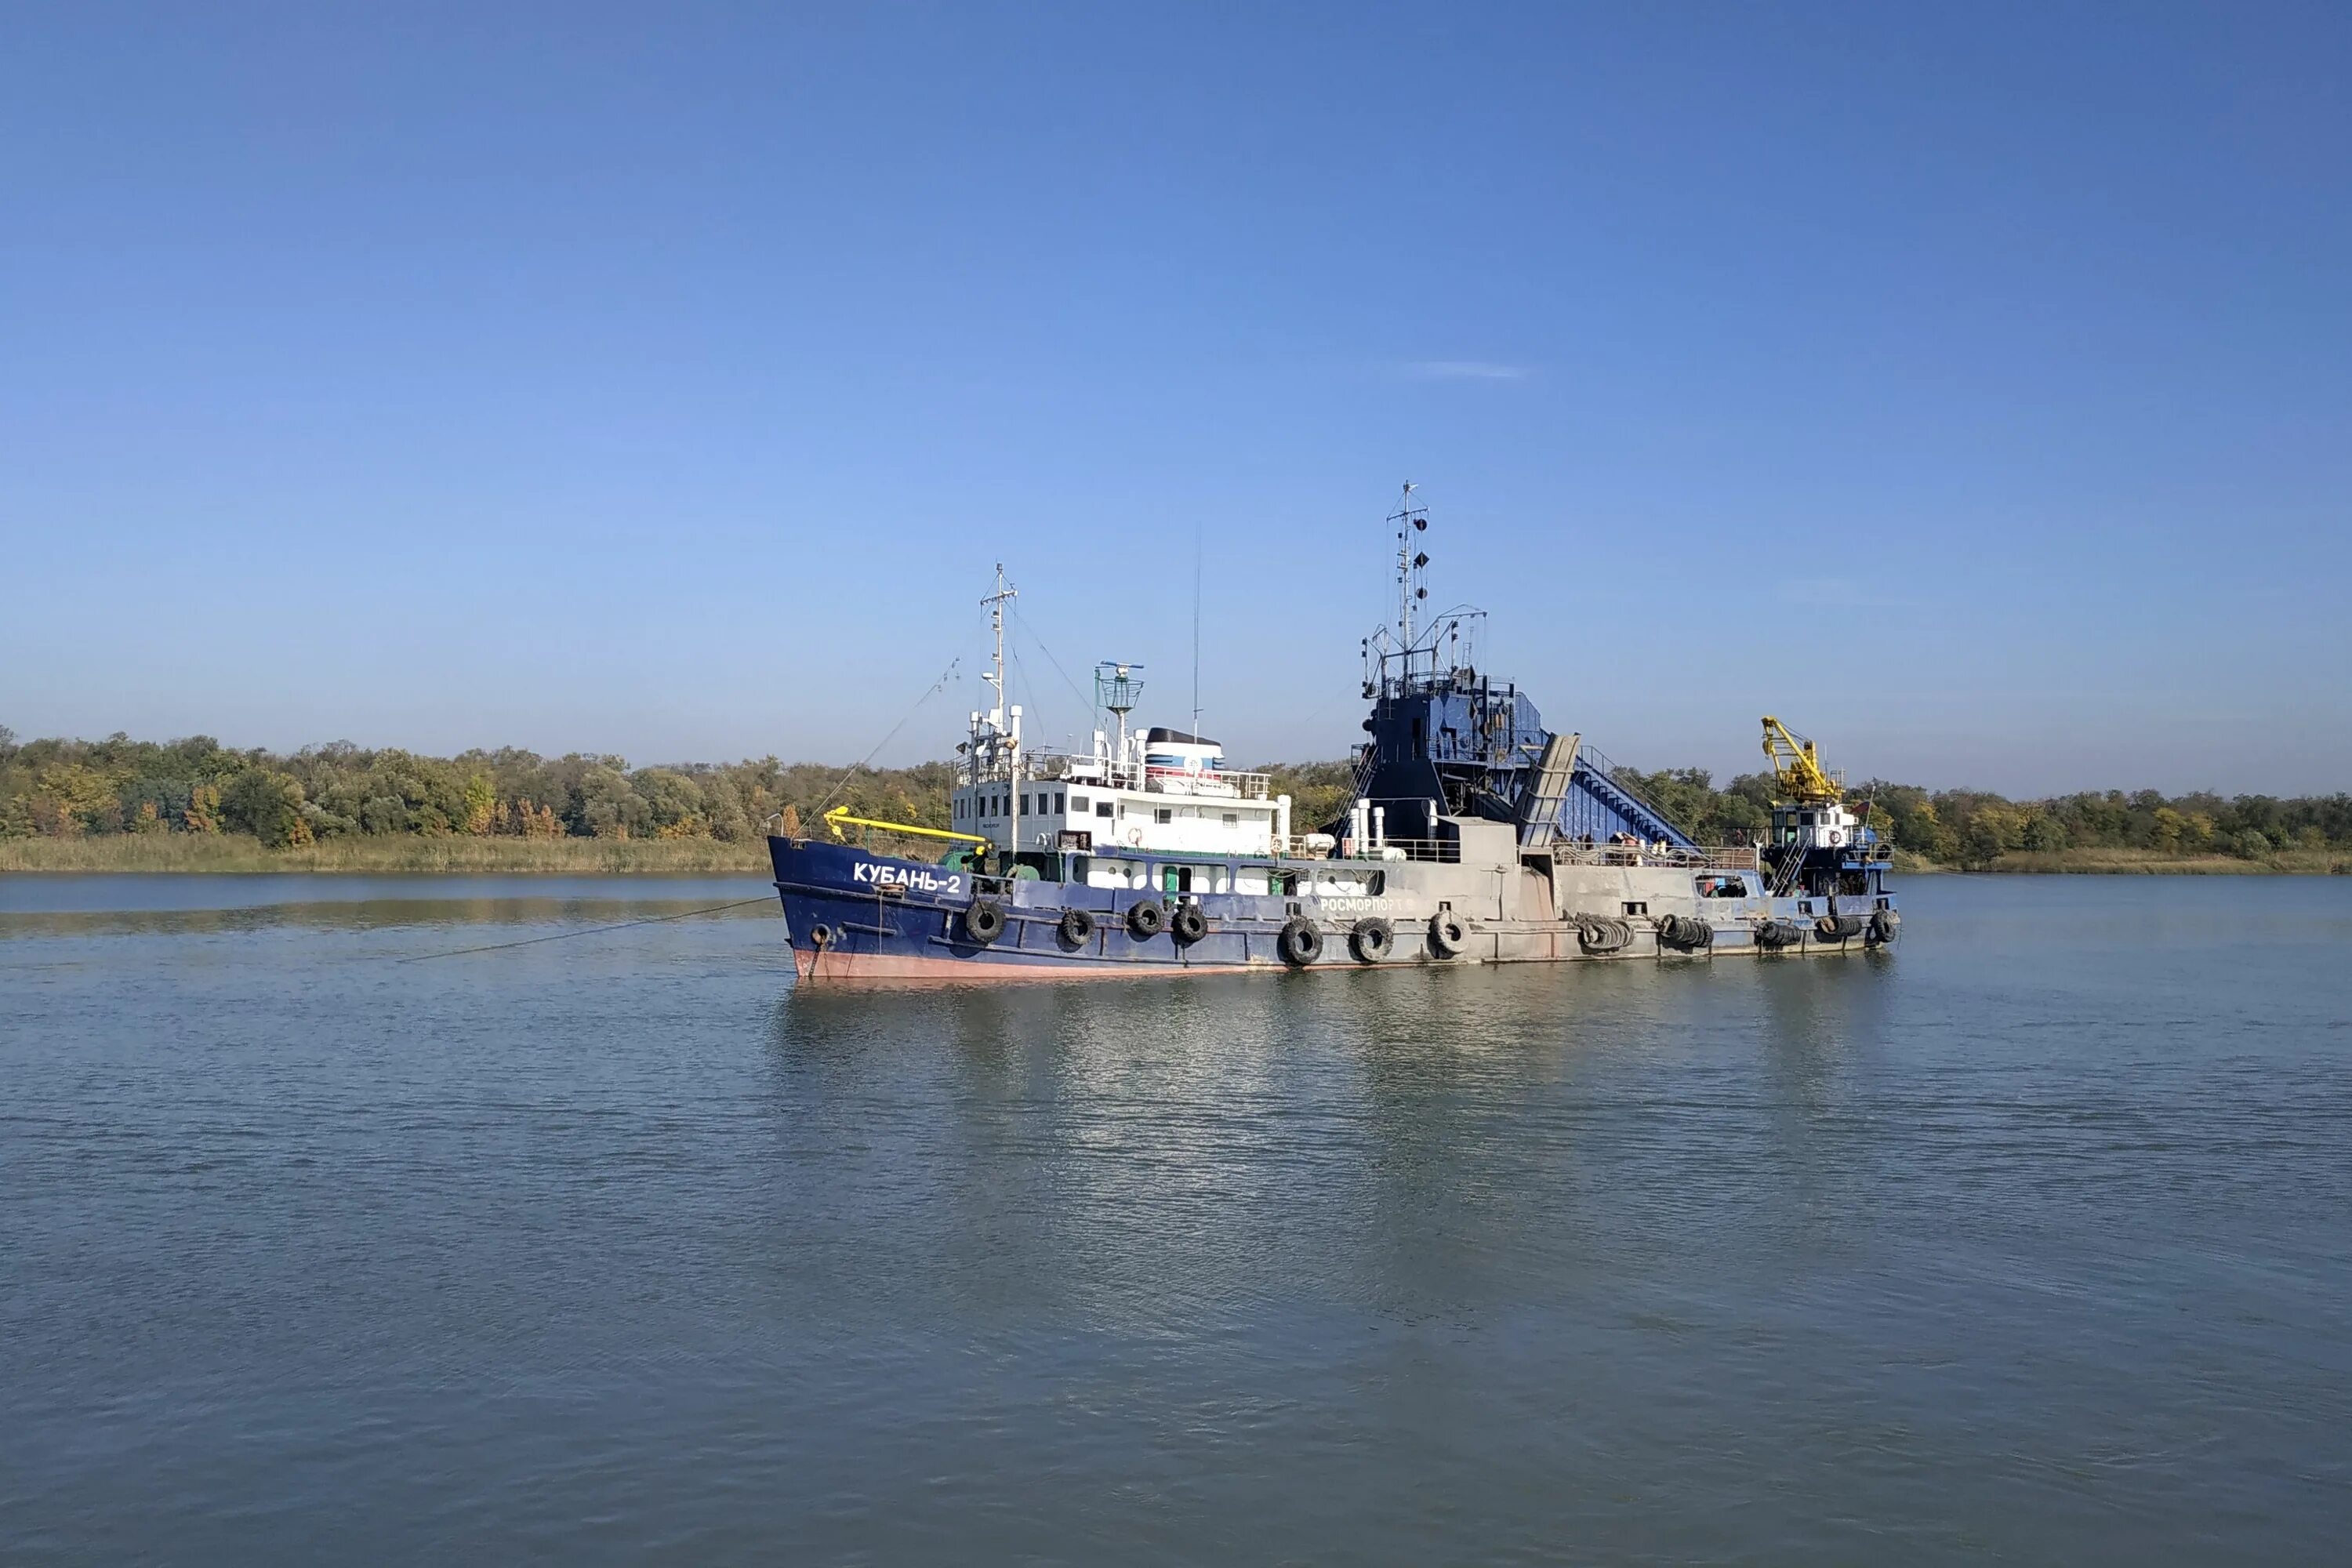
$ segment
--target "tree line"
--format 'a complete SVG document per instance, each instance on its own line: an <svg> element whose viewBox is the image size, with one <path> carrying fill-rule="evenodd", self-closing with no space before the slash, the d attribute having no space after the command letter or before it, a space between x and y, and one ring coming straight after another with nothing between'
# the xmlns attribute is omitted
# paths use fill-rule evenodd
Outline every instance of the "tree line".
<svg viewBox="0 0 2352 1568"><path fill-rule="evenodd" d="M945 824L953 774L946 763L845 776L840 766L783 763L772 757L722 765L692 763L633 768L619 756L574 753L551 759L521 749L476 750L447 758L336 742L287 753L226 748L208 735L155 743L117 734L101 741L39 740L21 743L0 727L0 837L160 833L241 833L278 848L354 837L443 836L631 839L706 838L736 843L761 836L767 817L791 805L806 817L826 805L847 805L856 814L931 826Z"/></svg>
<svg viewBox="0 0 2352 1568"><path fill-rule="evenodd" d="M573 753L551 759L521 749L472 750L448 759L337 742L287 753L228 748L205 735L162 742L129 739L19 741L0 726L0 837L239 833L278 848L354 837L461 835L528 838L758 838L770 816L792 807L811 828L822 809L845 805L856 816L945 827L955 773L947 762L864 772L767 757L725 764L681 763L632 768L623 757ZM2262 858L2282 851L2352 848L2352 796L2294 797L2107 791L2018 802L1992 794L1871 781L1849 789L1849 796L1896 846L1944 865L1983 867L2011 852L2109 848ZM1621 772L1621 779L1701 843L1744 842L1768 826L1772 787L1766 774L1740 774L1718 789L1706 769ZM1300 823L1339 816L1352 788L1352 765L1337 762L1271 766L1276 789L1294 795Z"/></svg>
<svg viewBox="0 0 2352 1568"><path fill-rule="evenodd" d="M2255 861L2284 851L2352 848L2352 795L2283 798L2256 793L2226 797L2207 791L2168 797L2155 790L2089 792L2018 802L1993 793L1964 789L1934 790L1874 779L1846 788L1846 802L1895 846L1939 864L1971 868L1988 866L2012 851L2051 854L2074 849L2126 849L2166 855L2225 855ZM1773 782L1766 773L1741 774L1718 790L1705 769L1672 769L1651 773L1624 769L1619 777L1701 843L1744 842L1769 826Z"/></svg>

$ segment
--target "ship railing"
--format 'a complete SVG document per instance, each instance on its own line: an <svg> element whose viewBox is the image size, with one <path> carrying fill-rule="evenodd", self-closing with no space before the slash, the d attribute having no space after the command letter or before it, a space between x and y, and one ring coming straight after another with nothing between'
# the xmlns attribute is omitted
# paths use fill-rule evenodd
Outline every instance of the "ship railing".
<svg viewBox="0 0 2352 1568"><path fill-rule="evenodd" d="M1272 797L1272 776L1266 773L1231 771L1194 773L1165 769L1156 769L1102 758L1035 752L1023 758L1021 778L1147 793L1217 799L1266 800ZM976 782L1008 782L1012 771L1004 765L984 765L977 771Z"/></svg>
<svg viewBox="0 0 2352 1568"><path fill-rule="evenodd" d="M1459 858L1459 843L1454 839L1384 837L1377 843L1343 840L1334 846L1324 842L1328 835L1295 835L1276 843L1276 853L1291 858L1378 863L1403 860L1453 862Z"/></svg>
<svg viewBox="0 0 2352 1568"><path fill-rule="evenodd" d="M1269 773L1223 771L1212 773L1190 773L1171 770L1148 771L1142 787L1151 793L1229 799L1264 800L1269 798L1272 782Z"/></svg>
<svg viewBox="0 0 2352 1568"><path fill-rule="evenodd" d="M1102 787L1140 788L1139 770L1106 763L1097 759L1042 752L1024 752L1017 773L1021 782L1067 783L1079 785L1093 784ZM996 760L961 766L958 773L959 783L1010 783L1016 773L1008 761Z"/></svg>
<svg viewBox="0 0 2352 1568"><path fill-rule="evenodd" d="M1759 850L1753 846L1703 846L1687 848L1645 845L1596 844L1589 847L1560 838L1549 846L1554 860L1560 864L1727 870L1761 870Z"/></svg>
<svg viewBox="0 0 2352 1568"><path fill-rule="evenodd" d="M1267 800L1272 795L1272 776L1263 773L1228 772L1192 773L1081 758L1074 759L1053 776L1067 779L1070 783L1154 794L1222 799Z"/></svg>

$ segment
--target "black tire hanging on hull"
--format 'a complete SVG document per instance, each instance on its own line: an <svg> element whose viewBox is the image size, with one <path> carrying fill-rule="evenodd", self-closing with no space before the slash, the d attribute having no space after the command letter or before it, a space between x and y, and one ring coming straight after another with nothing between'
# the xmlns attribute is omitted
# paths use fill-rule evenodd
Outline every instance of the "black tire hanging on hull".
<svg viewBox="0 0 2352 1568"><path fill-rule="evenodd" d="M1664 916L1657 923L1657 936L1663 945L1685 952L1706 950L1712 946L1715 933L1712 924L1701 917L1671 915Z"/></svg>
<svg viewBox="0 0 2352 1568"><path fill-rule="evenodd" d="M1468 938L1467 929L1459 918L1449 912L1442 912L1431 918L1428 936L1429 945L1433 954L1440 959L1449 960L1457 956L1466 948Z"/></svg>
<svg viewBox="0 0 2352 1568"><path fill-rule="evenodd" d="M1159 935L1167 927L1168 914L1166 905L1156 900L1144 900L1130 905L1126 913L1126 924L1130 936L1139 941L1148 941Z"/></svg>
<svg viewBox="0 0 2352 1568"><path fill-rule="evenodd" d="M1571 916L1577 926L1580 946L1590 956L1607 956L1622 952L1632 944L1633 933L1631 925L1623 919L1586 914Z"/></svg>
<svg viewBox="0 0 2352 1568"><path fill-rule="evenodd" d="M992 944L1003 935L1007 926L1007 917L1003 907L994 900L983 897L975 899L968 905L961 917L966 934L976 943L983 946Z"/></svg>
<svg viewBox="0 0 2352 1568"><path fill-rule="evenodd" d="M1376 964L1386 959L1392 950L1394 938L1392 924L1384 918L1374 916L1358 921L1350 931L1349 943L1353 955L1360 963Z"/></svg>
<svg viewBox="0 0 2352 1568"><path fill-rule="evenodd" d="M1323 945L1322 934L1313 923L1302 917L1293 917L1283 925L1276 938L1277 952L1285 963L1294 968L1303 968L1312 964L1320 955Z"/></svg>
<svg viewBox="0 0 2352 1568"><path fill-rule="evenodd" d="M1090 942L1095 933L1096 926L1092 913L1085 909L1070 908L1064 910L1057 923L1057 934L1065 946L1074 951L1084 947Z"/></svg>
<svg viewBox="0 0 2352 1568"><path fill-rule="evenodd" d="M1169 917L1169 929L1173 939L1179 945L1187 946L1198 942L1206 935L1208 929L1207 918L1197 903L1184 902L1175 906Z"/></svg>

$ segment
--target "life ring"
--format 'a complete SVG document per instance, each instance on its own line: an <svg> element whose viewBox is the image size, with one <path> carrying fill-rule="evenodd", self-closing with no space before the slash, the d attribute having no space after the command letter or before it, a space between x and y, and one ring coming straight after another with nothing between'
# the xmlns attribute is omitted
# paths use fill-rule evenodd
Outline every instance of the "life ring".
<svg viewBox="0 0 2352 1568"><path fill-rule="evenodd" d="M1125 835L1125 842L1130 847L1139 847L1143 840L1143 830L1139 826L1129 828Z"/></svg>
<svg viewBox="0 0 2352 1568"><path fill-rule="evenodd" d="M1277 951L1284 963L1294 968L1303 968L1311 964L1319 957L1323 944L1322 934L1315 924L1303 917L1293 917L1283 925L1276 938Z"/></svg>
<svg viewBox="0 0 2352 1568"><path fill-rule="evenodd" d="M1003 906L993 900L982 897L974 899L963 911L962 921L966 933L979 945L992 944L1004 933L1008 918Z"/></svg>
<svg viewBox="0 0 2352 1568"><path fill-rule="evenodd" d="M1827 831L1824 836L1824 839L1827 845L1833 847L1843 846L1844 837L1842 829L1833 828Z"/></svg>
<svg viewBox="0 0 2352 1568"><path fill-rule="evenodd" d="M1208 931L1208 922L1205 915L1197 903L1182 902L1175 906L1169 917L1169 929L1173 939L1179 945L1190 945L1201 940Z"/></svg>
<svg viewBox="0 0 2352 1568"><path fill-rule="evenodd" d="M1095 934L1095 921L1091 913L1084 909L1070 908L1064 910L1057 923L1057 934L1066 946L1074 950L1085 947Z"/></svg>
<svg viewBox="0 0 2352 1568"><path fill-rule="evenodd" d="M1459 918L1448 912L1442 912L1432 917L1429 928L1429 945L1439 958L1450 959L1458 955L1467 946L1467 929Z"/></svg>
<svg viewBox="0 0 2352 1568"><path fill-rule="evenodd" d="M1126 922L1129 934L1138 941L1147 941L1158 935L1166 928L1168 912L1165 905L1157 900L1146 899L1129 905L1126 912Z"/></svg>
<svg viewBox="0 0 2352 1568"><path fill-rule="evenodd" d="M1357 921L1350 933L1350 949L1359 962L1367 964L1378 963L1389 956L1393 945L1393 929L1389 920L1375 916Z"/></svg>

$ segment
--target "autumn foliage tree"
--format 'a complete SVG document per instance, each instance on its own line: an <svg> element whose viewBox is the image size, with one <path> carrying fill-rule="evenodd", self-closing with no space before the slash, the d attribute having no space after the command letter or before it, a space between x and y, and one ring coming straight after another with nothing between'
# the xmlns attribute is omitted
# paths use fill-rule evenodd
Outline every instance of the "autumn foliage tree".
<svg viewBox="0 0 2352 1568"><path fill-rule="evenodd" d="M635 768L620 756L578 753L551 758L513 748L471 751L451 759L336 742L289 754L226 748L207 735L169 742L20 740L0 728L0 837L234 832L281 847L352 837L502 835L529 839L598 837L756 842L771 817L791 806L812 827L826 806L846 805L857 815L945 827L955 771L945 762L849 773L836 765L782 763L773 756L724 764L683 763ZM2288 849L2352 848L2352 795L2305 797L2091 792L2022 803L1989 793L1867 781L1848 794L1898 846L1944 864L1982 865L2014 853L2116 846L2162 854L2229 853L2259 859ZM1670 769L1623 776L1695 838L1721 842L1758 829L1769 820L1769 782L1751 773L1717 787L1705 770ZM1293 795L1297 823L1329 821L1353 795L1353 764L1338 761L1272 766L1275 789Z"/></svg>

